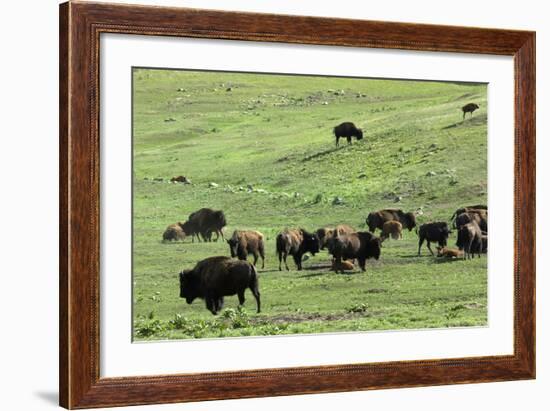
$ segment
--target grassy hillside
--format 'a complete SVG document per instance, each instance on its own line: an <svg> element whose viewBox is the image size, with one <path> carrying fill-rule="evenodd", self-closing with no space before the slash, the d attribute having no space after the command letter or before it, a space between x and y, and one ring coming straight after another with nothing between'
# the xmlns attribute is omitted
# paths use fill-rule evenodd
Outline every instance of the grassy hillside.
<svg viewBox="0 0 550 411"><path fill-rule="evenodd" d="M323 226L345 223L364 229L367 212L388 206L422 211L418 221L448 220L458 206L487 202L487 106L485 85L451 83L135 69L134 74L134 211L134 333L136 339L211 337L220 336L486 325L486 258L448 263L432 257L425 248L422 257L416 257L417 239L414 231L405 233L404 240L385 242L380 261L367 263L367 273L335 274L328 271L329 256L324 252L305 261L305 271L278 272L273 239L284 227L302 227L313 230ZM266 270L260 270L263 313L256 315L251 293L243 309L237 311L237 297L226 298L226 311L214 318L199 300L190 306L178 297L178 272L208 256L229 254L226 242L162 244L162 233L167 225L184 219L200 207L223 209L228 220L227 235L237 228L259 229L267 238ZM365 138L348 146L344 139L336 150L332 128L345 120L363 128ZM477 102L481 108L463 122L460 107L469 102ZM193 182L189 185L169 183L170 177L184 175Z"/></svg>

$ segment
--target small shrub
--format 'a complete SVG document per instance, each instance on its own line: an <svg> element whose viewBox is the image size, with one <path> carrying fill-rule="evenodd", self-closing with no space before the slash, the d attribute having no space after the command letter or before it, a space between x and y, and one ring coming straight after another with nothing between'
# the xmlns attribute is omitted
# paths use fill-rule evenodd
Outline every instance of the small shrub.
<svg viewBox="0 0 550 411"><path fill-rule="evenodd" d="M362 313L367 311L368 309L368 304L364 303L356 303L346 309L347 312L352 313Z"/></svg>

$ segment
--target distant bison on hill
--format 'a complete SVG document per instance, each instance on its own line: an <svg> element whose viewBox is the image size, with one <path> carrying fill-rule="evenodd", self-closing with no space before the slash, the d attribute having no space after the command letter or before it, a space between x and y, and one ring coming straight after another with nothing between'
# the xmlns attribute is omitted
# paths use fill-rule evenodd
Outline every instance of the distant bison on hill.
<svg viewBox="0 0 550 411"><path fill-rule="evenodd" d="M334 235L327 244L328 252L332 254L336 262L333 264L336 272L336 266L343 272L342 260L358 259L357 260L362 271L366 271L365 266L366 260L370 258L379 259L381 251L381 239L368 232L354 232L354 233L342 235Z"/></svg>
<svg viewBox="0 0 550 411"><path fill-rule="evenodd" d="M401 223L403 227L409 229L410 232L416 225L416 217L413 212L409 212L405 213L400 209L382 209L368 214L366 221L370 231L374 233L376 229L382 230L385 222L392 221L397 221Z"/></svg>
<svg viewBox="0 0 550 411"><path fill-rule="evenodd" d="M212 241L212 233L216 233L216 242L220 236L224 239L223 229L227 224L224 213L220 210L218 211L208 208L203 208L189 215L189 222L195 231L201 235L204 241Z"/></svg>
<svg viewBox="0 0 550 411"><path fill-rule="evenodd" d="M474 103L469 103L462 107L463 115L463 119L465 119L465 117L466 113L470 113L472 117L474 111L478 109L479 109L479 105L478 105Z"/></svg>
<svg viewBox="0 0 550 411"><path fill-rule="evenodd" d="M231 257L236 257L240 260L246 260L249 253L254 255L254 265L255 267L259 256L262 258L262 268L264 268L265 262L264 235L258 231L246 230L235 230L231 238L227 242L230 248Z"/></svg>
<svg viewBox="0 0 550 411"><path fill-rule="evenodd" d="M336 138L336 147L340 146L339 145L339 139L343 137L347 139L348 144L351 144L352 137L356 137L357 140L361 140L363 138L363 134L362 130L358 128L351 122L344 122L334 128L334 134Z"/></svg>
<svg viewBox="0 0 550 411"><path fill-rule="evenodd" d="M288 255L292 255L298 270L302 270L302 258L305 253L309 252L314 256L319 250L319 240L316 234L310 233L303 229L286 229L277 235L276 240L276 250L279 260L279 271L282 271L281 264L283 260L287 270L289 270L286 259Z"/></svg>
<svg viewBox="0 0 550 411"><path fill-rule="evenodd" d="M244 291L249 287L256 300L257 312L260 313L260 296L257 273L255 267L247 261L235 260L225 256L217 256L207 258L197 263L193 269L181 271L179 275L180 289L180 297L185 298L187 303L190 304L197 298L204 299L208 310L215 315L222 309L224 301L224 296L238 295L239 304L243 305L245 301Z"/></svg>

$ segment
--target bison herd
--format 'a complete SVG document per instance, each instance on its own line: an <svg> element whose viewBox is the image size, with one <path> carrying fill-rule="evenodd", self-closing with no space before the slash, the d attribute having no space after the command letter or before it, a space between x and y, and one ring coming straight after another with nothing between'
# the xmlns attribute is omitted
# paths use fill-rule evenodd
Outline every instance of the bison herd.
<svg viewBox="0 0 550 411"><path fill-rule="evenodd" d="M359 231L348 225L343 224L332 227L324 227L312 232L302 229L283 229L276 237L276 252L279 262L279 272L283 265L288 271L287 256L292 256L297 270L301 270L305 253L313 255L326 249L332 257L332 271L339 272L354 270L356 261L362 271L366 271L366 260L380 258L383 242L391 238L395 240L401 239L403 228L416 231L418 238L418 256L425 241L429 252L434 256L430 243L437 243L437 257L470 259L487 251L487 226L488 212L486 204L458 208L451 217L452 227L445 221L430 222L417 226L416 213L395 209L383 209L369 213L365 221L370 231ZM205 300L207 309L214 314L222 309L224 297L237 294L241 305L245 302L244 292L249 288L256 300L258 313L260 310L260 296L256 266L258 259L262 258L262 270L265 266L265 238L262 233L252 230L235 230L227 242L231 256L213 256L198 262L193 269L183 271L179 274L180 296L190 304L197 298ZM186 237L200 241L216 241L220 238L225 239L223 230L227 223L224 212L203 208L189 215L187 221L168 226L163 235L163 241L182 240ZM456 248L447 248L447 242L453 228L457 230ZM246 261L249 255L253 255L253 264ZM377 229L381 232L379 237L375 235Z"/></svg>

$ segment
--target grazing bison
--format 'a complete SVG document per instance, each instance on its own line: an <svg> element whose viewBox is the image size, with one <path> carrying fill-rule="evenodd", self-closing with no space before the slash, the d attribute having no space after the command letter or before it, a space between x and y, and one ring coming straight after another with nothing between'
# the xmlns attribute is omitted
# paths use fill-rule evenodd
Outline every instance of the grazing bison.
<svg viewBox="0 0 550 411"><path fill-rule="evenodd" d="M430 222L420 226L418 232L419 240L418 253L419 257L421 252L421 247L424 241L427 241L427 247L432 255L434 255L433 251L430 245L431 242L437 242L440 247L446 246L449 234L451 233L446 222Z"/></svg>
<svg viewBox="0 0 550 411"><path fill-rule="evenodd" d="M463 121L465 118L466 113L470 113L472 117L473 116L473 112L478 109L479 109L479 106L477 104L473 103L470 103L462 107L463 115Z"/></svg>
<svg viewBox="0 0 550 411"><path fill-rule="evenodd" d="M183 225L182 223L178 222L179 223L172 224L167 227L163 234L163 241L182 241L186 238L186 233L182 227Z"/></svg>
<svg viewBox="0 0 550 411"><path fill-rule="evenodd" d="M398 221L388 221L383 224L381 237L381 241L384 241L390 237L397 240L402 238L402 224Z"/></svg>
<svg viewBox="0 0 550 411"><path fill-rule="evenodd" d="M344 136L347 140L348 144L351 144L352 137L356 137L357 140L361 140L363 138L363 134L362 130L358 128L351 122L344 122L334 128L334 132L336 139L336 147L340 146L339 145L339 139Z"/></svg>
<svg viewBox="0 0 550 411"><path fill-rule="evenodd" d="M416 217L413 212L409 212L405 213L400 209L383 209L378 211L372 212L367 216L366 222L368 226L370 231L374 233L377 228L382 230L385 222L390 221L397 221L401 223L403 227L409 229L410 232L416 225Z"/></svg>
<svg viewBox="0 0 550 411"><path fill-rule="evenodd" d="M461 214L457 216L454 222L454 227L459 228L466 224L471 223L469 222L475 221L480 227L483 231L487 231L487 214L485 210L477 210L473 211L471 210Z"/></svg>
<svg viewBox="0 0 550 411"><path fill-rule="evenodd" d="M264 268L265 262L264 237L263 234L257 231L247 230L235 230L231 238L227 242L230 248L231 257L236 257L240 260L247 260L248 254L253 254L254 258L254 267L256 264L260 255L262 259L262 268Z"/></svg>
<svg viewBox="0 0 550 411"><path fill-rule="evenodd" d="M368 232L354 232L354 233L342 235L336 235L331 238L327 245L329 253L332 254L338 265L342 264L342 260L357 259L360 267L362 271L365 271L365 264L367 259L372 258L379 259L381 251L381 239Z"/></svg>
<svg viewBox="0 0 550 411"><path fill-rule="evenodd" d="M286 229L276 236L276 250L279 260L279 271L282 271L281 264L283 260L287 270L290 270L286 262L288 254L292 255L298 270L302 270L302 258L305 253L309 252L314 256L319 250L319 240L316 234L310 233L303 229Z"/></svg>
<svg viewBox="0 0 550 411"><path fill-rule="evenodd" d="M481 257L482 247L483 246L482 239L482 233L480 228L478 224L474 221L469 223L462 226L458 231L457 240L456 244L460 250L464 250L464 259L469 258L467 259L473 258L475 250L477 252L479 257Z"/></svg>
<svg viewBox="0 0 550 411"><path fill-rule="evenodd" d="M187 177L181 175L179 176L173 177L169 180L172 182L174 182L186 184L191 184L191 183L187 178Z"/></svg>
<svg viewBox="0 0 550 411"><path fill-rule="evenodd" d="M436 246L437 252L437 257L456 258L463 257L464 253L463 251L456 249L451 249L451 248Z"/></svg>
<svg viewBox="0 0 550 411"><path fill-rule="evenodd" d="M187 303L191 304L196 298L205 299L207 309L215 315L222 309L224 301L224 296L238 295L240 305L244 305L245 299L244 292L249 287L256 300L257 312L260 313L260 294L258 286L258 277L255 267L247 261L234 260L229 257L224 256L208 257L201 261L191 270L185 270L179 273L180 289L180 297L185 298Z"/></svg>
<svg viewBox="0 0 550 411"><path fill-rule="evenodd" d="M224 213L220 210L216 211L209 208L203 208L189 215L189 220L196 232L200 234L204 241L212 241L212 233L216 233L216 242L220 236L224 239L223 228L227 225Z"/></svg>

